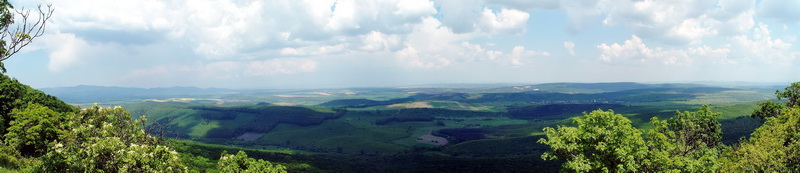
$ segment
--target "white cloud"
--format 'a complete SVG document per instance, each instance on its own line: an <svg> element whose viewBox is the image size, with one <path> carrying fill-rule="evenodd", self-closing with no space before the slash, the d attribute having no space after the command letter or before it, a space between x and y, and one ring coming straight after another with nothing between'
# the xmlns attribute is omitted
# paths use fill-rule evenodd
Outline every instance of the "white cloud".
<svg viewBox="0 0 800 173"><path fill-rule="evenodd" d="M525 65L525 61L527 61L531 58L535 56L550 56L549 52L539 52L527 50L526 51L524 46L515 46L512 51L511 55L509 55L509 59L512 65L514 66L518 66Z"/></svg>
<svg viewBox="0 0 800 173"><path fill-rule="evenodd" d="M703 38L720 34L730 35L741 34L753 26L753 11L756 3L752 0L738 0L722 1L710 0L688 1L628 1L612 0L584 1L566 0L561 2L560 6L567 14L569 20L568 31L575 32L583 30L600 18L606 26L623 25L632 29L635 34L644 38L653 39L660 42L679 45L686 44L700 44Z"/></svg>
<svg viewBox="0 0 800 173"><path fill-rule="evenodd" d="M357 35L369 33L371 31L379 31L393 34L410 32L410 24L417 23L426 17L436 13L433 2L426 0L402 1L398 0L384 1L364 1L344 0L338 0L333 7L333 11L330 16L330 21L325 25L324 29L329 32L350 35Z"/></svg>
<svg viewBox="0 0 800 173"><path fill-rule="evenodd" d="M738 47L737 51L741 52L740 57L741 58L749 60L758 61L765 64L787 66L792 65L793 61L800 57L800 52L791 49L793 45L777 38L773 39L770 30L766 24L761 23L754 29L751 37L744 35L740 35L732 37L732 42Z"/></svg>
<svg viewBox="0 0 800 173"><path fill-rule="evenodd" d="M503 7L498 12L485 6L480 0L437 0L436 3L440 7L442 18L441 22L455 33L458 34L470 33L478 31L488 34L518 34L525 31L525 26L530 16L529 12L521 11L511 6Z"/></svg>
<svg viewBox="0 0 800 173"><path fill-rule="evenodd" d="M484 32L491 33L518 34L524 32L526 23L530 16L527 12L511 9L503 9L499 12L496 13L492 10L488 8L484 8L481 19L479 24L481 28Z"/></svg>
<svg viewBox="0 0 800 173"><path fill-rule="evenodd" d="M703 46L695 48L690 48L688 49L688 53L694 57L704 57L711 61L711 63L716 64L735 64L739 62L737 62L728 58L730 57L728 56L731 51L729 48L724 48L714 49L706 45Z"/></svg>
<svg viewBox="0 0 800 173"><path fill-rule="evenodd" d="M440 13L442 14L442 18L441 22L455 33L460 34L473 32L476 28L475 20L481 17L483 7L481 4L481 0L436 0L436 4L440 7Z"/></svg>
<svg viewBox="0 0 800 173"><path fill-rule="evenodd" d="M564 47L567 51L570 56L575 56L576 54L575 49L574 51L575 45L574 43L570 41L567 41L563 43Z"/></svg>
<svg viewBox="0 0 800 173"><path fill-rule="evenodd" d="M606 62L612 63L633 64L650 64L654 63L668 65L681 65L692 64L696 58L715 59L723 63L734 63L727 60L727 55L730 50L726 48L714 49L707 46L697 47L699 48L675 49L665 49L660 47L650 48L638 36L633 35L631 39L626 41L622 44L615 43L610 45L604 43L597 46L597 48L601 51L600 60Z"/></svg>
<svg viewBox="0 0 800 173"><path fill-rule="evenodd" d="M289 47L281 49L280 55L285 56L305 56L324 55L339 54L347 51L350 45L346 43L334 45L314 45L302 47L295 48Z"/></svg>
<svg viewBox="0 0 800 173"><path fill-rule="evenodd" d="M472 44L466 41L461 43L461 45L460 49L457 49L457 54L455 55L464 59L469 62L480 60L488 59L487 55L485 54L486 50L479 45L477 44Z"/></svg>
<svg viewBox="0 0 800 173"><path fill-rule="evenodd" d="M59 32L74 32L79 37L93 37L114 42L123 42L142 38L131 36L127 38L123 37L124 33L148 33L143 35L154 40L142 43L149 44L155 41L167 41L191 46L195 53L209 59L252 58L264 54L271 54L287 47L301 49L305 47L322 47L346 44L375 32L393 36L396 40L395 34L408 34L412 26L437 12L432 1L425 0L407 1L370 1L334 0L320 1L316 0L298 1L291 0L261 1L250 0L240 1L213 1L209 0L187 1L183 0L173 1L130 1L111 3L88 0L79 0L79 2L53 3L56 8L63 9L53 19L53 28ZM97 33L105 32L118 38L96 37Z"/></svg>
<svg viewBox="0 0 800 173"><path fill-rule="evenodd" d="M398 35L388 35L377 31L373 31L366 35L362 36L363 45L359 48L362 50L371 51L395 50L399 48L401 39Z"/></svg>
<svg viewBox="0 0 800 173"><path fill-rule="evenodd" d="M716 35L716 31L711 30L708 25L703 23L700 20L691 18L692 19L685 19L679 24L669 29L666 36L668 37L675 38L684 42L688 42L691 44L699 44L702 37L710 35Z"/></svg>
<svg viewBox="0 0 800 173"><path fill-rule="evenodd" d="M413 32L409 34L402 50L396 52L397 57L400 62L411 67L422 68L441 68L458 63L471 62L493 62L515 66L524 65L529 57L540 56L548 56L549 52L542 52L526 50L521 46L514 47L511 53L503 53L502 51L488 50L477 44L473 44L467 41L481 35L477 33L469 33L457 34L434 18L427 18L420 24L416 25Z"/></svg>
<svg viewBox="0 0 800 173"><path fill-rule="evenodd" d="M538 9L544 9L551 10L559 8L560 4L560 0L485 0L489 3L494 4L499 4L509 8L514 8L519 10Z"/></svg>
<svg viewBox="0 0 800 173"><path fill-rule="evenodd" d="M57 72L61 71L73 65L79 61L80 52L90 46L84 41L76 37L72 34L58 34L56 35L48 35L48 37L43 37L45 38L47 47L54 47L53 51L49 54L49 61L48 68L50 71Z"/></svg>

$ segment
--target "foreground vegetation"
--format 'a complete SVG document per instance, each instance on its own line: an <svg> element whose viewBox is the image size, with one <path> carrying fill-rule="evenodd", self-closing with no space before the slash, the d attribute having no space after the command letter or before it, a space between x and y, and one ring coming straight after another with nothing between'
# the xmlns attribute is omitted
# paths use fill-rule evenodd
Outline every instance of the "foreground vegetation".
<svg viewBox="0 0 800 173"><path fill-rule="evenodd" d="M776 172L800 172L800 106L800 83L794 83L783 91L776 91L778 99L786 99L785 105L777 105L773 101L759 102L760 108L752 112L753 117L766 118L766 123L757 129L748 139L744 140L737 146L732 147L721 144L722 128L716 118L722 114L713 112L705 105L696 112L677 112L675 116L665 121L653 116L650 123L655 127L645 131L632 126L630 120L610 110L606 111L598 110L573 119L575 127L561 126L554 128L544 128L547 138L540 139L539 143L548 145L553 150L541 155L544 160L565 160L561 170L572 172Z"/></svg>
<svg viewBox="0 0 800 173"><path fill-rule="evenodd" d="M190 168L184 164L179 153L170 147L161 138L151 135L153 128L145 128L146 116L134 120L129 112L120 107L104 108L96 105L81 109L73 107L54 97L44 94L0 73L0 109L0 123L0 152L0 171L8 169L23 172L189 172ZM234 155L222 153L215 167L203 171L243 172L254 171L285 172L285 167L265 161L250 158L242 151Z"/></svg>

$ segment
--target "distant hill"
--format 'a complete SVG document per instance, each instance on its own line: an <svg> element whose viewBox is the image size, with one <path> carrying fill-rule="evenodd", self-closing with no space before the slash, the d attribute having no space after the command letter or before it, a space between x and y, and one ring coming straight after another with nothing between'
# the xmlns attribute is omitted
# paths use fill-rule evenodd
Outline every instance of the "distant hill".
<svg viewBox="0 0 800 173"><path fill-rule="evenodd" d="M214 88L180 87L154 88L139 88L119 87L93 86L79 85L81 86L67 87L41 88L40 90L46 93L57 97L67 102L74 103L99 102L116 101L120 100L135 99L162 98L192 96L217 94L236 93L244 92L240 90Z"/></svg>
<svg viewBox="0 0 800 173"><path fill-rule="evenodd" d="M514 86L494 88L484 90L483 92L501 93L504 92L525 92L538 91L543 92L566 93L572 94L579 93L593 93L614 92L628 90L656 88L684 88L703 87L707 87L706 85L694 84L647 84L628 82L616 82L612 83L549 83L530 85Z"/></svg>

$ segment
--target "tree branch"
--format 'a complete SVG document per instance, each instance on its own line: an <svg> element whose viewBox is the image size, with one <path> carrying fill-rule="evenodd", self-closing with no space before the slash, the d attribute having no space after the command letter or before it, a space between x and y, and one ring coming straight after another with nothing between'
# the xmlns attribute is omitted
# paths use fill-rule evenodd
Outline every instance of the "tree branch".
<svg viewBox="0 0 800 173"><path fill-rule="evenodd" d="M52 15L54 11L51 4L47 4L43 7L40 3L37 7L38 11L38 17L33 23L33 18L31 18L30 11L24 9L16 10L15 8L13 13L6 11L11 17L11 21L5 21L0 24L0 40L2 40L1 44L4 51L0 53L0 61L4 61L21 50L24 47L31 43L33 39L42 36L45 30L46 24ZM19 17L21 23L15 27L11 26L16 18ZM6 10L11 10L11 6L5 6Z"/></svg>

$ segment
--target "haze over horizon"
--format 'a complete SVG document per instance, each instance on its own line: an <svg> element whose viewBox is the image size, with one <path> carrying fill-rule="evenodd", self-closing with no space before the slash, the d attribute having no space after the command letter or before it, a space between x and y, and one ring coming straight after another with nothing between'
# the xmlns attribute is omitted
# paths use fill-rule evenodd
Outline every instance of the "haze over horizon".
<svg viewBox="0 0 800 173"><path fill-rule="evenodd" d="M228 88L271 88L290 87L313 88L386 86L461 83L628 82L674 82L707 81L791 82L800 81L800 49L796 46L800 23L800 1L757 0L643 1L611 0L588 1L570 0L399 0L376 1L322 0L305 1L283 0L266 1L246 0L241 1L171 0L116 1L79 0L51 2L55 10L44 35L4 63L9 75L35 88L86 85L134 87L161 87L184 86ZM34 9L35 2L11 0L15 8Z"/></svg>

